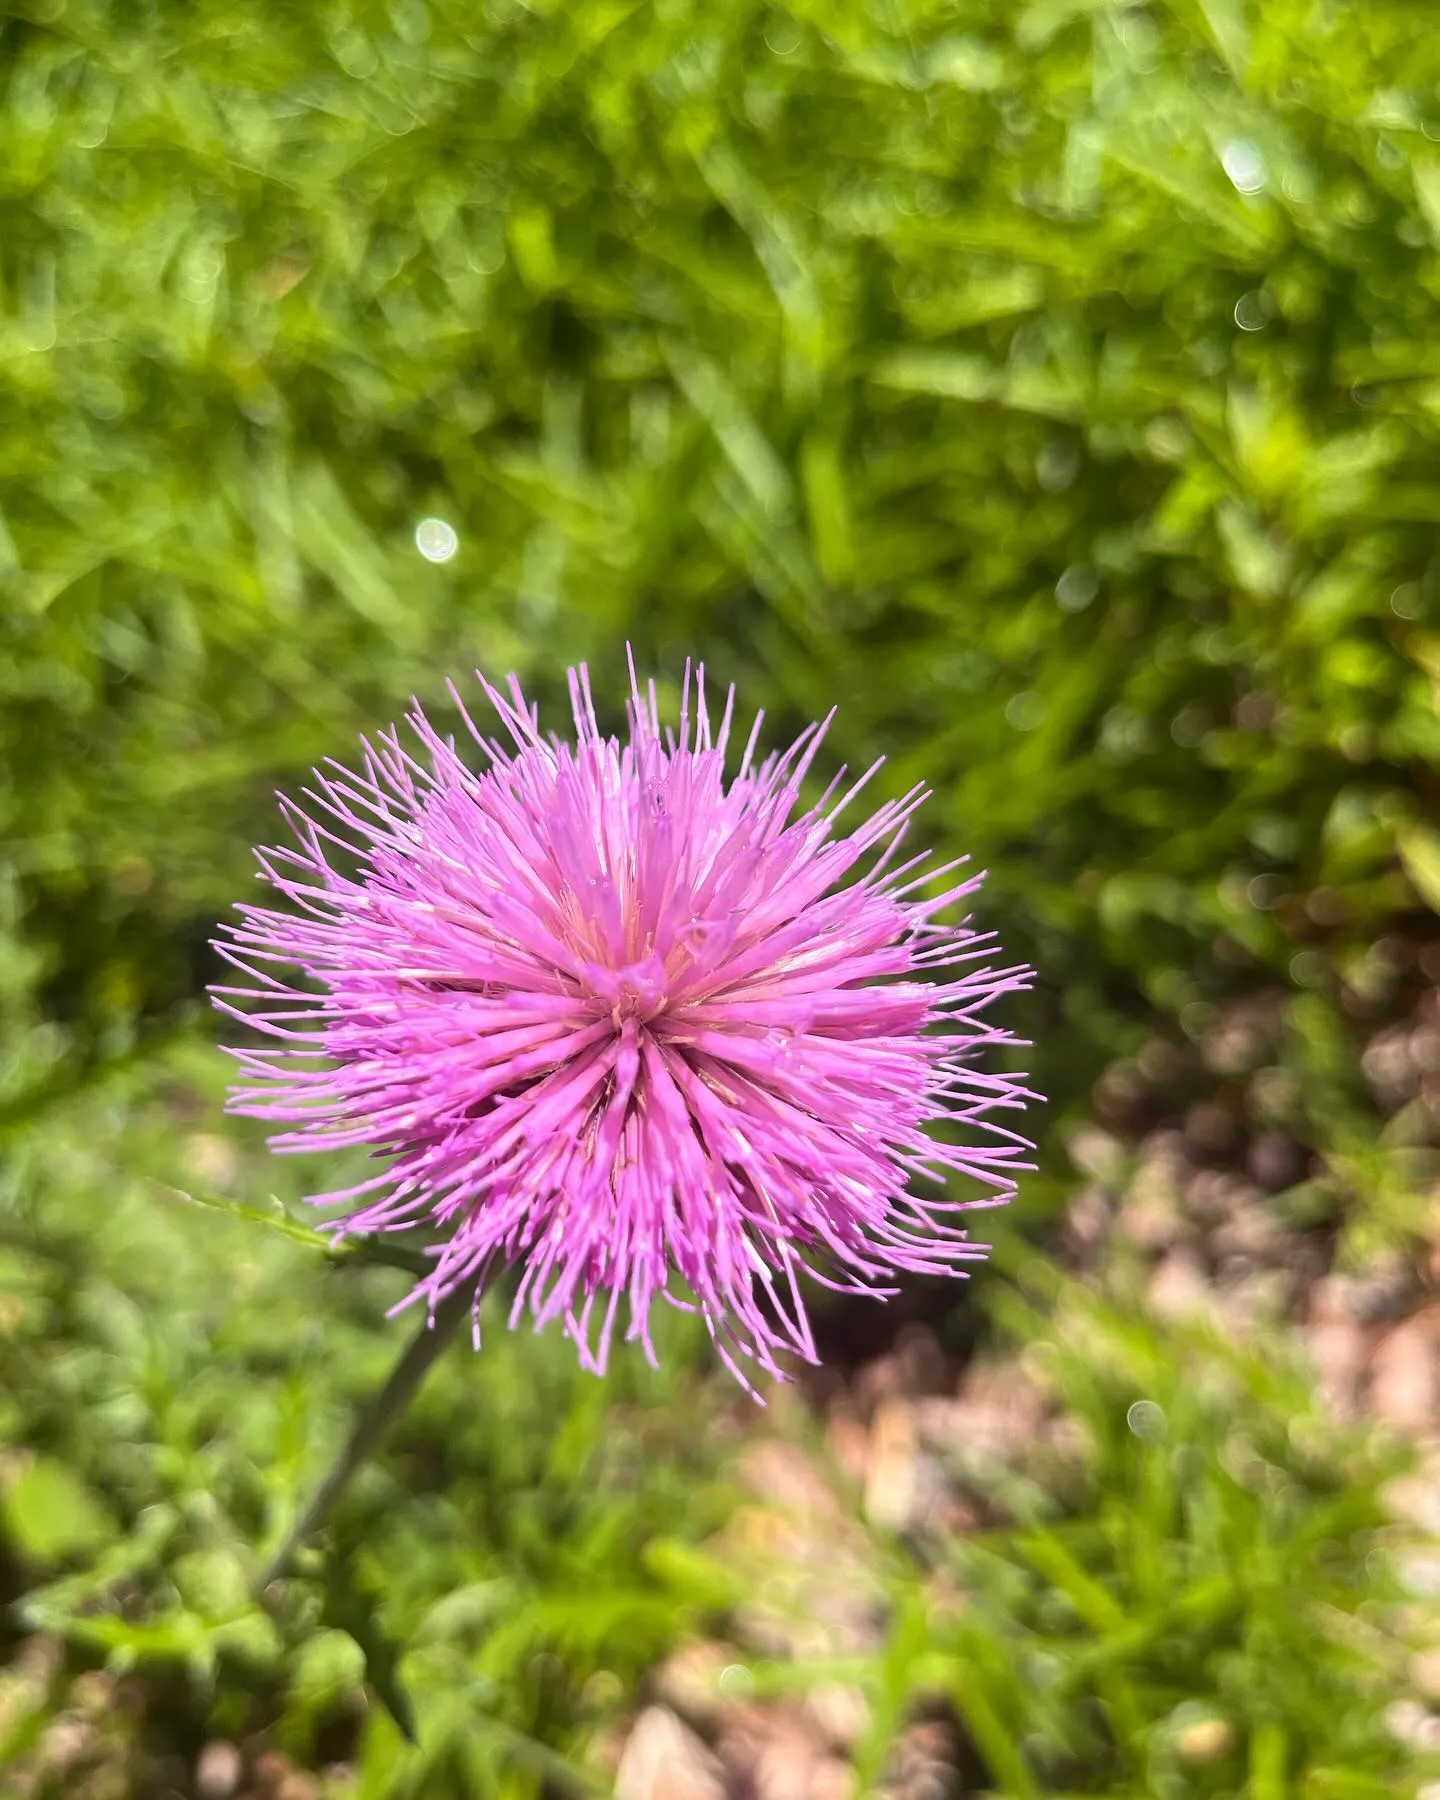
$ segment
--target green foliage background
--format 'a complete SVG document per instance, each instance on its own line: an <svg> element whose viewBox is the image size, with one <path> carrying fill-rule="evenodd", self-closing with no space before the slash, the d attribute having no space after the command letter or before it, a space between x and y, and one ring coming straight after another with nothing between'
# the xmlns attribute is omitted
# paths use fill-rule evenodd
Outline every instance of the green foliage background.
<svg viewBox="0 0 1440 1800"><path fill-rule="evenodd" d="M40 1498L9 1508L16 1589L65 1575L31 1611L92 1651L187 1668L222 1725L257 1667L300 1754L358 1651L318 1615L270 1627L237 1596L396 1341L379 1319L397 1276L316 1269L312 1252L163 1200L161 1185L297 1199L306 1171L270 1169L252 1135L216 1120L223 1078L200 1003L214 922L251 879L250 845L275 833L272 791L474 665L519 672L554 713L567 660L583 656L618 713L626 639L673 684L692 655L784 732L839 703L834 752L854 765L885 754L888 791L927 779L933 840L991 869L984 916L1043 976L1029 1018L1049 1131L1083 1107L1097 1069L1162 1019L1198 1036L1221 998L1276 978L1298 991L1298 1061L1346 1033L1332 996L1385 932L1440 898L1440 839L1433 830L1440 668L1440 37L1424 4L922 0L726 0L169 5L40 0L0 10L0 1106L6 1138L4 1271L15 1302L0 1417ZM373 1713L358 1794L537 1789L507 1730L569 1759L684 1624L720 1601L691 1551L723 1506L693 1435L698 1355L677 1333L667 1374L603 1392L570 1373L563 1346L510 1342L494 1328L479 1363L447 1371L348 1516L364 1591L413 1655L424 1769ZM1283 1693L1234 1792L1288 1793L1276 1732L1341 1795L1396 1792L1384 1734L1330 1744L1334 1706L1298 1723ZM431 514L459 533L453 561L425 563L413 532ZM1002 1792L1048 1791L1014 1748L989 1767ZM1119 1764L1078 1750L1089 1792L1125 1792ZM1167 1664L1206 1691L1199 1626ZM1024 1607L1002 1580L991 1622L1003 1640ZM142 1626L80 1602L125 1591ZM1165 1794L1213 1791L1171 1768ZM1182 1528L1157 1505L1156 1543ZM1031 1705L1024 1680L995 1713Z"/></svg>

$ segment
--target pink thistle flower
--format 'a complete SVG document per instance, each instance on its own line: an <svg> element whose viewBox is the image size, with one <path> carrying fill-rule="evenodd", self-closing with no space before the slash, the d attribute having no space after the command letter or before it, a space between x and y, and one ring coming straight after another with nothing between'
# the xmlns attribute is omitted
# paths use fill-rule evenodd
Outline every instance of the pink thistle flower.
<svg viewBox="0 0 1440 1800"><path fill-rule="evenodd" d="M487 765L477 774L415 706L408 720L428 767L391 731L363 745L361 773L328 761L302 807L280 800L298 847L260 851L261 876L297 910L242 906L219 949L254 985L215 989L216 1004L275 1042L233 1051L250 1079L232 1094L231 1111L286 1123L272 1147L294 1152L363 1146L388 1160L384 1173L316 1204L347 1203L339 1234L430 1228L434 1267L402 1305L482 1288L494 1265L524 1265L510 1319L563 1320L586 1368L604 1372L620 1305L653 1365L649 1315L656 1299L701 1312L723 1360L749 1390L737 1358L781 1380L780 1351L817 1360L799 1275L846 1293L888 1294L894 1274L954 1274L983 1253L952 1215L1008 1199L1027 1144L999 1118L1031 1099L1017 1079L971 1066L978 1051L1016 1041L984 1016L996 998L1029 985L1028 969L987 967L994 940L943 919L981 880L945 881L966 859L926 873L927 854L896 860L924 787L886 804L846 836L835 826L875 769L838 795L843 769L813 808L796 809L830 719L806 729L788 750L757 761L758 715L734 776L725 778L735 692L716 727L688 668L677 733L661 730L653 682L642 696L632 665L629 743L601 735L584 666L569 675L577 741L547 738L513 676L507 697L480 680L511 744L484 737L450 688ZM978 1197L945 1198L950 1174L979 1184ZM275 968L298 967L312 986L292 986ZM929 1180L939 1197L918 1198L909 1184Z"/></svg>

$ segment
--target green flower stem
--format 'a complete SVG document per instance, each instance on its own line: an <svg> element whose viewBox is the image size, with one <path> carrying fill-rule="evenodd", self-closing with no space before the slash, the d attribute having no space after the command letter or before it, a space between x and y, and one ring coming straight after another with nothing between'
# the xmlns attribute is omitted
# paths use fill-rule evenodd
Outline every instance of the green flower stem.
<svg viewBox="0 0 1440 1800"><path fill-rule="evenodd" d="M297 1551L328 1517L358 1469L380 1447L392 1426L405 1411L427 1374L470 1311L474 1297L468 1290L447 1295L401 1355L384 1385L358 1415L348 1439L311 1500L260 1578L260 1592L286 1574Z"/></svg>

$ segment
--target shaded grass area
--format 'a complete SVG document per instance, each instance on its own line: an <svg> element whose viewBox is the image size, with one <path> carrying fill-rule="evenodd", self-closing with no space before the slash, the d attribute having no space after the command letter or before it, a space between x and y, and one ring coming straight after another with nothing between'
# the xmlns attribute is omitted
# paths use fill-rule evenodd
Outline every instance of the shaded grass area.
<svg viewBox="0 0 1440 1800"><path fill-rule="evenodd" d="M141 1722L154 1761L131 1769L137 1792L164 1791L164 1755L193 1756L209 1736L262 1732L303 1761L322 1744L358 1755L365 1769L484 1785L517 1760L564 1773L587 1713L580 1697L592 1675L612 1706L690 1613L695 1597L671 1577L666 1547L702 1533L722 1516L716 1459L685 1425L696 1399L683 1333L670 1335L671 1373L662 1379L631 1367L608 1385L581 1376L563 1342L508 1336L492 1305L483 1356L445 1359L378 1464L361 1474L323 1561L310 1552L291 1591L255 1598L254 1583L341 1439L348 1409L378 1386L409 1328L381 1323L410 1280L393 1270L325 1266L322 1254L280 1233L191 1204L171 1185L224 1177L263 1190L269 1170L202 1127L220 1099L216 1058L198 1051L67 1116L67 1128L15 1159L6 1206L4 1423L11 1450L4 1483L11 1629L59 1633L82 1661L143 1672ZM44 1708L6 1723L11 1758L46 1721ZM391 1713L422 1738L425 1756L407 1750ZM386 1702L363 1706L359 1684L365 1675ZM60 1769L58 1791L77 1792L75 1769Z"/></svg>
<svg viewBox="0 0 1440 1800"><path fill-rule="evenodd" d="M1059 1144L1082 1121L1138 1132L1160 1039L1182 1063L1185 1106L1231 1106L1223 1043L1234 996L1282 994L1264 1124L1296 1209L1327 1222L1346 1267L1431 1266L1433 1101L1362 1077L1379 1018L1413 1019L1437 973L1407 947L1440 897L1434 806L1440 647L1435 306L1440 280L1440 46L1423 7L902 4L337 4L317 9L36 2L0 16L0 1124L0 1545L5 1600L0 1755L40 1795L198 1792L205 1745L244 1744L228 1793L359 1796L561 1792L605 1783L603 1750L677 1640L718 1629L746 1598L712 1536L730 1510L739 1424L679 1319L658 1377L627 1363L604 1389L577 1375L560 1343L508 1338L495 1305L482 1358L450 1358L289 1599L259 1607L247 1587L406 1329L381 1323L403 1274L329 1265L297 1239L175 1199L173 1189L287 1209L313 1183L218 1117L222 1072L199 1004L215 919L249 885L249 844L275 834L272 792L478 662L559 700L565 659L587 655L616 718L626 637L671 694L690 654L785 733L839 703L834 760L888 759L877 793L928 780L931 840L992 869L981 919L1042 973L1028 1012L1047 1151L989 1287L1012 1343L1043 1363L1090 1450L1017 1480L994 1469L993 1513L916 1547L860 1527L878 1627L851 1661L871 1722L844 1750L864 1791L910 1780L895 1757L914 1709L940 1711L953 1737L933 1765L995 1792L1364 1797L1422 1781L1417 1745L1383 1724L1409 1688L1377 1492L1389 1455L1314 1418L1290 1317L1247 1350L1163 1323L1090 1269L1042 1279L1018 1235L1050 1248L1077 1185ZM896 1326L854 1312L821 1321L842 1365L862 1365ZM981 1306L903 1301L957 1347L994 1339ZM931 1590L951 1561L969 1599L957 1622ZM1165 1414L1163 1441L1123 1423L1137 1399Z"/></svg>

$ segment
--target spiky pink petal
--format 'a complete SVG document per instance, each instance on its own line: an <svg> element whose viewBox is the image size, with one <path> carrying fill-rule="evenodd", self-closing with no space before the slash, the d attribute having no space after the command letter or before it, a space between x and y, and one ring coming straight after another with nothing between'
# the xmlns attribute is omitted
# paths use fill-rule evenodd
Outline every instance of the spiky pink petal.
<svg viewBox="0 0 1440 1800"><path fill-rule="evenodd" d="M884 1294L896 1273L955 1274L983 1252L947 1215L1009 1198L1027 1143L1002 1121L1030 1098L1016 1078L972 1067L981 1050L1015 1041L985 1015L996 998L1029 985L1029 970L988 966L993 939L943 919L980 884L897 856L924 789L886 803L845 836L835 823L875 770L841 792L842 771L816 806L799 811L799 795L830 721L808 727L787 751L756 760L759 718L734 775L725 776L734 694L713 729L702 676L686 682L678 733L662 733L654 689L632 684L629 743L601 735L584 667L569 676L577 741L546 738L514 678L506 695L480 680L510 743L484 736L451 689L486 765L476 773L416 706L408 718L420 758L392 731L364 744L358 772L329 762L299 805L281 800L296 846L260 851L261 873L290 909L243 906L218 948L254 985L215 988L215 1001L272 1042L233 1051L248 1079L232 1093L231 1110L285 1123L272 1145L282 1152L365 1146L388 1162L382 1175L316 1203L349 1202L342 1234L430 1227L435 1265L410 1299L481 1289L496 1265L522 1265L512 1318L562 1319L587 1368L604 1371L623 1296L629 1337L654 1361L648 1321L655 1300L699 1308L726 1363L749 1389L740 1360L781 1379L780 1351L816 1359L799 1276L851 1293ZM914 1197L909 1182L965 1176L983 1191L967 1201Z"/></svg>

